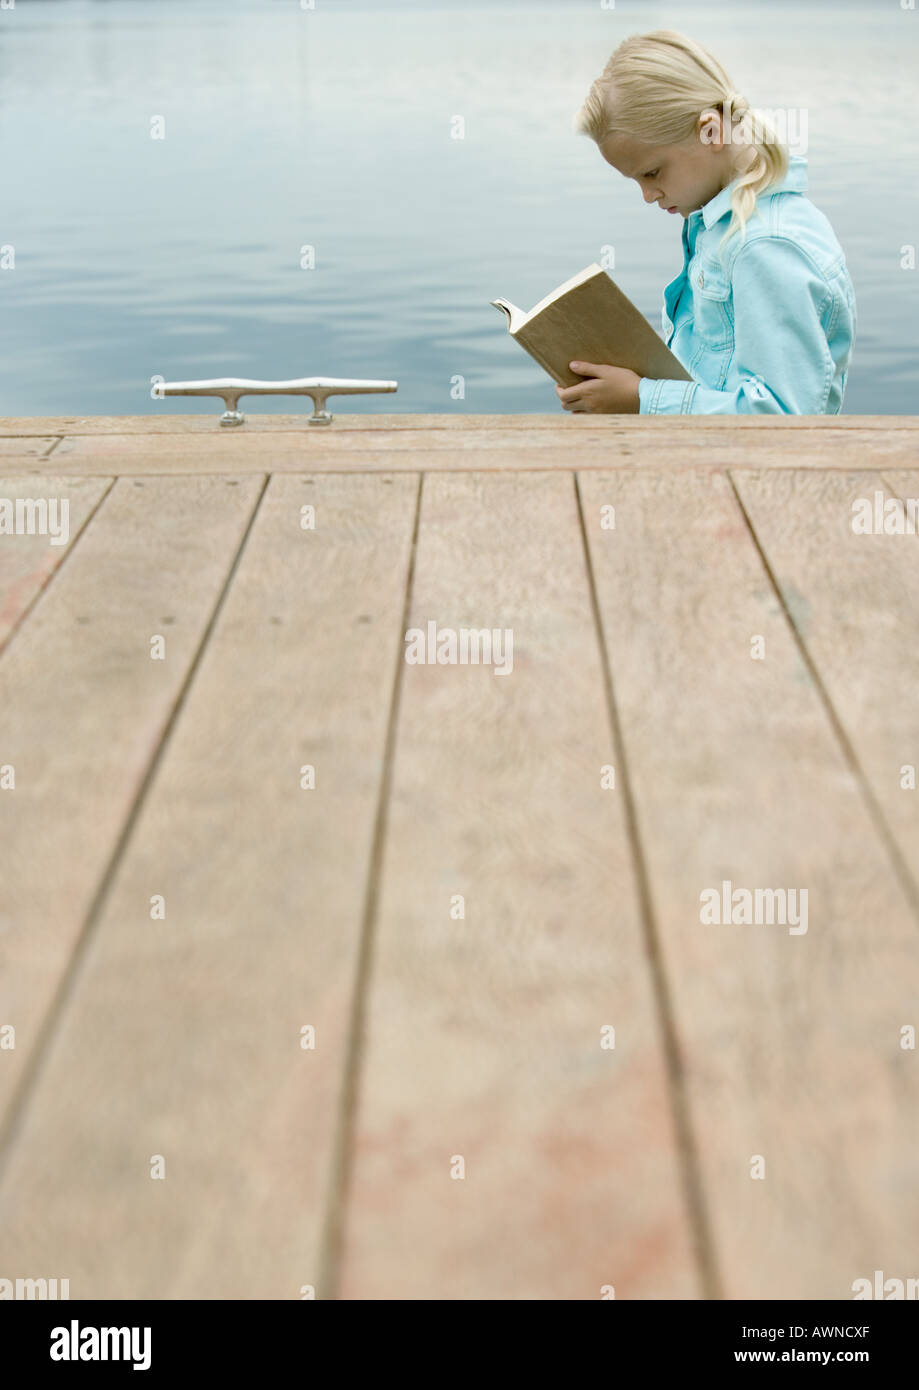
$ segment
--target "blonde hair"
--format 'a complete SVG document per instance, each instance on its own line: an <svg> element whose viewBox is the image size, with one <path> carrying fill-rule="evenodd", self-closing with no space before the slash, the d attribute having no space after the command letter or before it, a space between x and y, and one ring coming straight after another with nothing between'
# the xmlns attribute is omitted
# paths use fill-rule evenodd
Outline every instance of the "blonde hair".
<svg viewBox="0 0 919 1390"><path fill-rule="evenodd" d="M755 117L747 101L736 92L729 75L705 47L677 31L660 30L626 38L613 53L600 77L593 82L586 100L575 117L574 130L591 136L598 145L612 134L622 134L656 145L677 144L699 133L699 116L706 110L721 109L731 124L731 148L737 148L732 167L740 175L729 199L733 216L719 247L719 254L726 241L739 230L743 244L747 221L755 212L758 193L783 178L788 168L788 153L771 123L757 112Z"/></svg>

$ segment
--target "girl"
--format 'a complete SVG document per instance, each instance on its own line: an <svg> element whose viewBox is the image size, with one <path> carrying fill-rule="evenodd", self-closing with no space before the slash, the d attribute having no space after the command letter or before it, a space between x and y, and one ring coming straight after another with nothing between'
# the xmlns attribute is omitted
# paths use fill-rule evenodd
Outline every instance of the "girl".
<svg viewBox="0 0 919 1390"><path fill-rule="evenodd" d="M593 138L607 163L639 184L645 200L682 219L683 269L665 290L662 323L666 342L694 380L653 380L613 366L572 360L570 368L587 378L573 387L555 387L564 408L575 412L671 414L748 413L839 414L843 400L856 326L855 296L842 251L828 220L806 197L807 160L788 154L769 123L752 111L715 58L698 43L672 30L629 37L617 48L575 119L577 131Z"/></svg>

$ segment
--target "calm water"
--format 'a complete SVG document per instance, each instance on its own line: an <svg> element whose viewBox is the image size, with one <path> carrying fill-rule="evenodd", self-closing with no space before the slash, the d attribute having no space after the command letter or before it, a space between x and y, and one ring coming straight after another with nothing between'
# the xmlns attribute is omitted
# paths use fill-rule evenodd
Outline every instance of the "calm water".
<svg viewBox="0 0 919 1390"><path fill-rule="evenodd" d="M919 10L902 10L898 0L813 4L582 3L436 3L432 0L317 0L312 12L293 0L20 0L0 13L0 144L3 160L0 244L15 247L15 269L0 273L3 366L0 415L216 413L219 401L152 401L151 377L180 380L227 374L273 378L320 374L398 379L397 395L332 401L337 411L561 412L550 380L509 339L490 299L501 294L526 308L613 245L617 280L657 327L663 287L680 268L680 221L643 204L639 190L604 163L591 140L571 133L571 118L622 36L659 27L681 28L712 48L753 106L806 108L811 199L828 215L846 252L858 300L859 331L845 404L846 413L915 412L919 401L919 270L900 269L901 246L919 244ZM287 397L243 404L278 413L304 408ZM315 247L315 269L300 268L303 246ZM149 137L154 116L165 118L166 139ZM465 378L465 399L450 398L455 376ZM451 120L465 120L465 139L451 139Z"/></svg>

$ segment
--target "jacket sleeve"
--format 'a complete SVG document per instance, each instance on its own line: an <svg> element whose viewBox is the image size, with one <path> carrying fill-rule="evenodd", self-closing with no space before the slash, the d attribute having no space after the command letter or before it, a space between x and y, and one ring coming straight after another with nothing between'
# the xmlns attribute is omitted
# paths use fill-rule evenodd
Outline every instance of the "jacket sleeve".
<svg viewBox="0 0 919 1390"><path fill-rule="evenodd" d="M692 414L745 413L824 414L835 367L820 317L832 291L806 253L787 237L758 237L742 247L735 260L732 279L735 323L734 351L728 376L729 388L716 390L695 382L641 378L639 385L640 413Z"/></svg>

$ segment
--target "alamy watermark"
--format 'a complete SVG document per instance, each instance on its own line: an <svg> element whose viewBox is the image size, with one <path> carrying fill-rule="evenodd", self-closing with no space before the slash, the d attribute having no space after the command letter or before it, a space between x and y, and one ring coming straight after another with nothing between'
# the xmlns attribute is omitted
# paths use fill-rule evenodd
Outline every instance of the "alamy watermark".
<svg viewBox="0 0 919 1390"><path fill-rule="evenodd" d="M883 1270L875 1270L873 1280L864 1277L855 1279L851 1285L854 1301L865 1300L884 1300L888 1301L919 1300L919 1278L908 1278L904 1280L895 1277L885 1278Z"/></svg>
<svg viewBox="0 0 919 1390"><path fill-rule="evenodd" d="M454 665L494 665L494 675L509 675L513 668L513 629L438 628L436 621L430 619L424 628L409 628L405 635L405 660L407 664Z"/></svg>
<svg viewBox="0 0 919 1390"><path fill-rule="evenodd" d="M737 124L731 124L737 104L728 99L723 104L724 124L712 117L703 124L699 132L702 143L710 144L720 137L735 145L763 145L778 143L802 154L807 154L808 140L808 108L754 108L745 103L737 113Z"/></svg>
<svg viewBox="0 0 919 1390"><path fill-rule="evenodd" d="M151 1328L134 1326L110 1327L82 1326L75 1318L68 1326L58 1326L51 1329L50 1359L57 1361L132 1361L134 1370L148 1370L151 1364Z"/></svg>
<svg viewBox="0 0 919 1390"><path fill-rule="evenodd" d="M913 535L919 534L919 498L909 498L902 500L897 497L889 497L881 490L876 490L872 497L858 497L852 503L851 530L857 534Z"/></svg>
<svg viewBox="0 0 919 1390"><path fill-rule="evenodd" d="M0 498L0 535L48 535L51 545L65 545L69 538L69 500L65 498Z"/></svg>
<svg viewBox="0 0 919 1390"><path fill-rule="evenodd" d="M720 888L706 888L700 894L700 922L704 924L787 924L790 935L803 935L808 931L807 889L783 888L732 888L732 880L723 880Z"/></svg>
<svg viewBox="0 0 919 1390"><path fill-rule="evenodd" d="M17 1300L69 1300L69 1278L18 1278L12 1279L0 1278L0 1301Z"/></svg>

